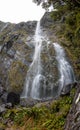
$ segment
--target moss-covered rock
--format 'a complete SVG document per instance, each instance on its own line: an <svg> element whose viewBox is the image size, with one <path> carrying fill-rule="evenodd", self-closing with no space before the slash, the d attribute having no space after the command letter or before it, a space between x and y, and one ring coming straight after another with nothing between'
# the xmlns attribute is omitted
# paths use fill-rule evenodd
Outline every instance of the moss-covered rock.
<svg viewBox="0 0 80 130"><path fill-rule="evenodd" d="M9 91L17 92L18 93L22 92L25 80L26 72L27 74L28 67L25 65L20 61L16 61L12 62L12 63L10 67L9 74L8 72L10 86Z"/></svg>

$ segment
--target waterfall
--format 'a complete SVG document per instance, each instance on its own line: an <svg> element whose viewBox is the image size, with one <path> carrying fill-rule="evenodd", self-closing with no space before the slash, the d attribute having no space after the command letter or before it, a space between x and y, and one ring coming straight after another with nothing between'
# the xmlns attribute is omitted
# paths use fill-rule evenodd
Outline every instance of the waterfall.
<svg viewBox="0 0 80 130"><path fill-rule="evenodd" d="M27 97L31 97L37 99L39 98L39 93L40 89L39 91L40 87L40 82L43 76L40 74L42 73L41 60L40 56L42 47L42 40L43 38L41 34L42 34L40 27L40 22L41 21L37 22L36 31L35 32L34 39L35 45L35 49L33 58L33 62L32 62L28 71L27 74L26 82L24 90L22 94L22 97L27 98Z"/></svg>
<svg viewBox="0 0 80 130"><path fill-rule="evenodd" d="M25 86L21 97L24 98L31 98L41 100L45 100L50 99L54 97L57 97L60 93L64 86L65 86L74 82L74 75L73 70L71 66L67 60L66 59L65 53L63 48L57 43L50 43L49 39L46 37L41 29L40 24L40 20L37 24L34 37L34 43L35 48L34 51L33 60L31 64L27 73ZM54 49L56 53L56 60L54 57ZM61 77L57 76L58 72L59 71L60 76ZM56 61L57 60L58 65L58 69L57 66ZM53 46L54 44L54 48L53 50ZM44 55L45 53L45 57ZM52 54L52 58L51 56ZM46 60L47 58L47 62Z"/></svg>
<svg viewBox="0 0 80 130"><path fill-rule="evenodd" d="M40 20L37 24L36 30L35 33L34 40L36 44L35 45L35 51L32 64L31 66L33 67L34 71L34 77L32 83L31 95L29 95L33 98L39 98L39 93L40 89L39 91L40 87L40 82L42 75L41 74L42 70L41 63L41 58L40 54L41 54L42 43L42 39L43 39L41 34L42 34L40 27Z"/></svg>
<svg viewBox="0 0 80 130"><path fill-rule="evenodd" d="M60 73L59 86L59 90L60 92L65 85L66 88L66 85L73 83L75 81L74 74L73 70L70 64L66 59L65 53L63 48L57 43L53 43L56 54L56 59L58 63L58 69Z"/></svg>

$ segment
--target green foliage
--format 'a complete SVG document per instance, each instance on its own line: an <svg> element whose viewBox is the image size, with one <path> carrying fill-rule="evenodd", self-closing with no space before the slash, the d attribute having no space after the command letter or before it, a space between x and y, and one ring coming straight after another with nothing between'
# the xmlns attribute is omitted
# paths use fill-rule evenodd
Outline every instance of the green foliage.
<svg viewBox="0 0 80 130"><path fill-rule="evenodd" d="M23 118L25 118L26 114L25 110L23 113L23 110L21 110L17 112L14 117L14 121L16 124L21 126L24 125L25 122L24 122Z"/></svg>
<svg viewBox="0 0 80 130"><path fill-rule="evenodd" d="M57 11L53 11L51 14L51 16L54 20L55 21L61 20L61 13L60 13Z"/></svg>
<svg viewBox="0 0 80 130"><path fill-rule="evenodd" d="M36 119L40 119L40 117L43 112L43 110L41 109L39 109L35 107L33 107L29 116L31 116L35 119L38 120Z"/></svg>
<svg viewBox="0 0 80 130"><path fill-rule="evenodd" d="M13 121L16 128L20 127L19 128L19 129L25 127L23 130L29 129L30 130L63 130L64 128L64 126L66 118L67 115L71 106L72 102L75 92L75 88L73 88L70 94L70 96L67 96L61 97L57 100L54 100L50 105L50 107L46 107L44 104L40 107L39 108L35 107L29 108L22 108L14 109L16 108L6 111L7 112L3 114L4 119L9 119Z"/></svg>
<svg viewBox="0 0 80 130"><path fill-rule="evenodd" d="M69 13L69 14L66 18L66 24L72 29L74 29L76 26L76 16L74 12L73 12Z"/></svg>
<svg viewBox="0 0 80 130"><path fill-rule="evenodd" d="M55 100L51 107L52 109L52 113L54 113L59 112L60 106L60 101Z"/></svg>

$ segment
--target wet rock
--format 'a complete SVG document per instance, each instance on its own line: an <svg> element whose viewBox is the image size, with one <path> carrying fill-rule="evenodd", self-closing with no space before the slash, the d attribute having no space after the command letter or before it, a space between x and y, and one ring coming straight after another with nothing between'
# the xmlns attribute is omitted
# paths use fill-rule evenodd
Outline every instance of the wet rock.
<svg viewBox="0 0 80 130"><path fill-rule="evenodd" d="M2 113L6 111L5 104L2 104L0 107L0 113Z"/></svg>
<svg viewBox="0 0 80 130"><path fill-rule="evenodd" d="M61 96L68 95L70 94L70 91L72 87L72 84L67 84L69 85L65 85L62 90L61 92Z"/></svg>
<svg viewBox="0 0 80 130"><path fill-rule="evenodd" d="M7 103L11 103L13 107L15 105L16 105L20 103L20 95L13 92L9 92L7 96Z"/></svg>

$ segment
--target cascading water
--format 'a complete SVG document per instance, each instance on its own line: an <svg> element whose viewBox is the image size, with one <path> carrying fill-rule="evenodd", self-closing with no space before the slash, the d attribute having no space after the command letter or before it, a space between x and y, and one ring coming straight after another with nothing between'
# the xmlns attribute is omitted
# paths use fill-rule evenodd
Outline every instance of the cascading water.
<svg viewBox="0 0 80 130"><path fill-rule="evenodd" d="M56 54L56 58L58 63L58 69L60 73L59 86L59 91L60 93L62 89L65 85L66 88L66 85L73 83L75 80L74 73L72 68L68 61L66 59L64 49L57 43L53 43Z"/></svg>
<svg viewBox="0 0 80 130"><path fill-rule="evenodd" d="M31 95L29 95L33 98L39 98L39 93L40 89L39 91L40 87L40 81L42 77L41 72L42 72L41 61L41 55L40 57L41 53L42 43L42 39L43 39L41 35L40 22L40 20L37 24L37 25L35 33L34 40L36 44L35 47L35 51L32 65L31 66L33 67L34 71L34 77L32 83Z"/></svg>
<svg viewBox="0 0 80 130"><path fill-rule="evenodd" d="M34 99L38 99L43 100L50 99L54 97L56 97L61 94L60 93L64 86L67 86L65 85L73 83L75 79L74 78L74 74L72 68L69 63L66 59L65 57L65 53L62 47L57 43L53 43L53 44L48 41L47 37L44 36L43 32L40 27L40 20L37 24L35 33L34 38L35 48L34 53L33 60L31 64L27 73L26 81L24 90L21 97L24 98L28 98L30 97ZM56 53L56 60L54 57L54 49ZM57 69L57 64L58 62L58 67ZM59 69L59 74L58 75L58 71ZM54 48L53 50L53 46L54 44ZM59 79L59 75L60 73L60 77ZM56 61L57 59L57 62Z"/></svg>
<svg viewBox="0 0 80 130"><path fill-rule="evenodd" d="M26 86L22 94L22 98L23 97L25 98L30 97L38 99L39 97L40 82L43 76L41 74L42 70L41 63L41 58L40 57L42 45L42 38L43 38L41 34L42 33L40 27L40 21L38 22L37 23L35 34L34 36L35 48L33 59L33 61L30 66L29 70L27 74L26 82Z"/></svg>

